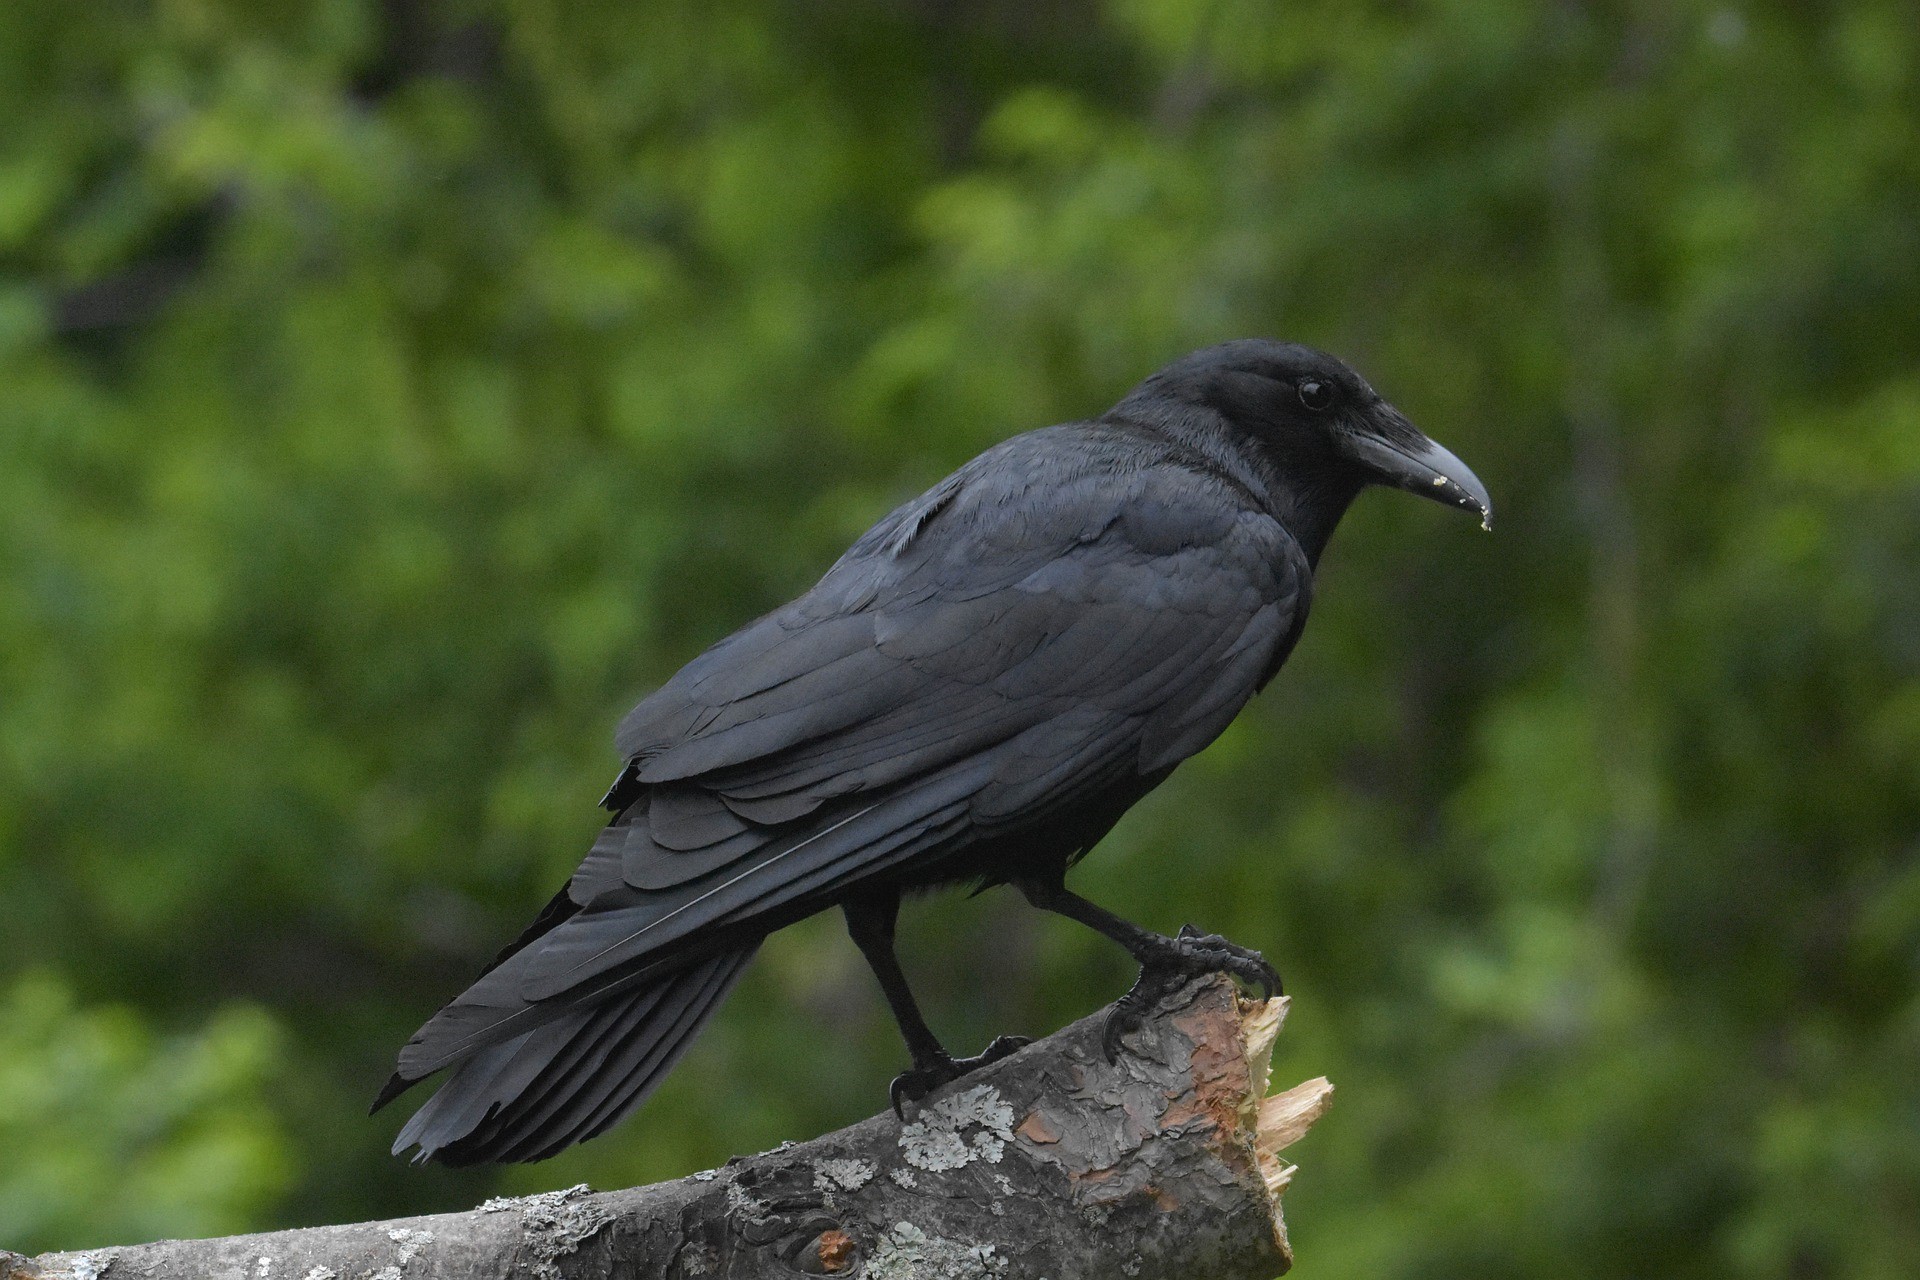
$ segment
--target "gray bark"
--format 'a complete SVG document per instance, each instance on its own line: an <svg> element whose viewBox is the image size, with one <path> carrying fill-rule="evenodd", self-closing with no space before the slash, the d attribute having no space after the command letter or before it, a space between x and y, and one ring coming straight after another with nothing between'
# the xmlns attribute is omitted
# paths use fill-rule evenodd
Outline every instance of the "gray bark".
<svg viewBox="0 0 1920 1280"><path fill-rule="evenodd" d="M1098 1014L942 1090L899 1121L889 1112L805 1144L791 1144L670 1183L598 1194L583 1187L486 1204L462 1213L196 1241L172 1241L27 1258L0 1252L0 1280L481 1280L488 1277L630 1277L636 1280L746 1280L814 1274L873 1280L1269 1280L1292 1262L1278 1203L1293 1168L1278 1155L1323 1112L1332 1088L1322 1079L1267 1098L1267 1064L1286 1003L1241 1000L1224 977L1195 981L1127 1039L1127 1050L1111 1065L1101 1052Z"/></svg>

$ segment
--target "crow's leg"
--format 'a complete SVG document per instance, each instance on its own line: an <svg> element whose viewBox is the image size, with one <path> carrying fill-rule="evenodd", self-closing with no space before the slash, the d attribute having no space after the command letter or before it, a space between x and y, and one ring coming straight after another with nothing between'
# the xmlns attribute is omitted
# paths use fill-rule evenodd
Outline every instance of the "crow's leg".
<svg viewBox="0 0 1920 1280"><path fill-rule="evenodd" d="M1116 1060L1122 1036L1139 1026L1144 1016L1194 975L1222 971L1271 995L1282 989L1279 975L1260 953L1187 925L1173 938L1145 930L1066 889L1062 872L1047 877L1017 881L1017 886L1033 906L1077 920L1122 945L1142 966L1133 987L1117 1002L1103 1030L1103 1047L1110 1062Z"/></svg>
<svg viewBox="0 0 1920 1280"><path fill-rule="evenodd" d="M850 936L861 950L879 982L913 1060L913 1068L895 1078L890 1087L890 1099L897 1116L903 1116L903 1102L924 1097L933 1090L980 1067L1003 1058L1032 1042L1027 1037L999 1036L978 1057L954 1059L928 1026L911 992L896 955L894 941L900 895L897 889L882 889L848 899L842 904Z"/></svg>

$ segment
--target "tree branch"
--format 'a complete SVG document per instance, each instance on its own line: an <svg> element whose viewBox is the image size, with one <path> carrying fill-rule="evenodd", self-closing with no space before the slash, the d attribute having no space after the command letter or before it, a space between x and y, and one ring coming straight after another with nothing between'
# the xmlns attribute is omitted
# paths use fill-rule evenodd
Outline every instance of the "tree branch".
<svg viewBox="0 0 1920 1280"><path fill-rule="evenodd" d="M1099 1047L1103 1015L1096 1015L958 1082L899 1122L889 1112L802 1145L791 1144L674 1182L599 1194L580 1188L482 1205L471 1212L198 1241L176 1241L27 1258L0 1252L0 1280L475 1280L506 1276L754 1280L808 1273L874 1280L1174 1280L1270 1280L1292 1262L1278 1200L1294 1169L1279 1155L1325 1111L1332 1087L1322 1078L1267 1098L1268 1062L1288 1002L1243 1001L1224 977L1192 983L1127 1040L1127 1052L1108 1065Z"/></svg>

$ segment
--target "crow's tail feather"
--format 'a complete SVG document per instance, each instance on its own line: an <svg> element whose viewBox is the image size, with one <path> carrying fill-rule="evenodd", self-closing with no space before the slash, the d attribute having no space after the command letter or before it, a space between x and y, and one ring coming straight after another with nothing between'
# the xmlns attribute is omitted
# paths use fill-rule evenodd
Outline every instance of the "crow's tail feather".
<svg viewBox="0 0 1920 1280"><path fill-rule="evenodd" d="M720 953L647 984L581 1007L467 1057L402 1129L392 1149L396 1155L417 1145L416 1161L438 1161L449 1165L540 1160L604 1131L634 1108L659 1083L740 976L760 944L757 939L743 947Z"/></svg>

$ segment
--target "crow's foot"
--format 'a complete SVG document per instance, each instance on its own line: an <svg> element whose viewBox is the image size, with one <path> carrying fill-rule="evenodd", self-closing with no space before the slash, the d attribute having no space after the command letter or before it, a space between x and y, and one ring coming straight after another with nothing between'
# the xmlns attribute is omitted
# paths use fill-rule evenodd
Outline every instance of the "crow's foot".
<svg viewBox="0 0 1920 1280"><path fill-rule="evenodd" d="M897 1118L904 1120L904 1104L909 1101L918 1102L940 1087L976 1070L1006 1057L1032 1043L1032 1038L1021 1036L1001 1036L993 1040L981 1054L970 1058L956 1059L944 1055L914 1068L896 1077L890 1087L890 1099Z"/></svg>
<svg viewBox="0 0 1920 1280"><path fill-rule="evenodd" d="M1103 1027L1102 1045L1109 1064L1117 1061L1123 1036L1139 1028L1152 1011L1193 977L1218 971L1259 989L1265 998L1282 991L1281 978L1260 953L1216 935L1204 934L1189 923L1173 938L1156 937L1155 951L1144 962L1134 985L1115 1005Z"/></svg>

